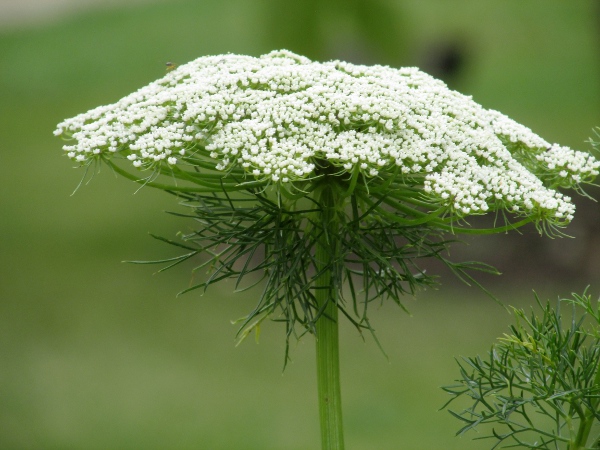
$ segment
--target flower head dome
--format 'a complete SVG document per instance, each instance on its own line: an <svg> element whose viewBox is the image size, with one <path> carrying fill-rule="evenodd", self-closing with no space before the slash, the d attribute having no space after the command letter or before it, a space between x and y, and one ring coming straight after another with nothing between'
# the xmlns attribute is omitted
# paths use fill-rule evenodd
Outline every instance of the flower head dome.
<svg viewBox="0 0 600 450"><path fill-rule="evenodd" d="M562 225L572 220L575 205L555 188L569 188L594 179L600 165L591 155L549 142L497 111L487 110L468 97L447 88L444 83L414 68L397 69L381 66L363 66L337 61L317 63L287 51L277 51L258 57L227 55L203 57L172 70L162 78L110 105L98 107L59 124L55 133L75 142L64 146L67 156L83 165L98 159L109 161L121 155L138 168L169 174L217 189L223 181L234 180L236 184L273 185L308 193L320 178L334 175L352 185L372 186L405 187L418 191L419 201L429 203L428 211L440 209L455 217L501 210Z"/></svg>

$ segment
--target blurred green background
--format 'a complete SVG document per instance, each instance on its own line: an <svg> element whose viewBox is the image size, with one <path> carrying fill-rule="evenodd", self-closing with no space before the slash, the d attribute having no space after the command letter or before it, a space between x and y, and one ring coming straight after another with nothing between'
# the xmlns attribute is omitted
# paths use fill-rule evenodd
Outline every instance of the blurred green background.
<svg viewBox="0 0 600 450"><path fill-rule="evenodd" d="M82 176L62 154L60 141L51 135L57 122L101 104L110 103L165 74L165 61L183 63L200 56L228 52L258 55L283 47L318 60L338 58L358 63L420 66L489 108L498 109L552 141L588 151L585 141L600 122L600 13L597 1L529 0L409 0L298 0L291 2L268 0L181 0L92 8L20 26L4 19L0 34L0 177L2 185L0 233L0 449L314 449L319 443L313 340L309 336L292 348L293 361L283 373L284 329L276 323L265 326L258 346L251 340L234 347L235 326L229 324L253 306L252 296L232 295L229 285L176 298L175 294L191 282L184 269L155 275L155 267L120 264L122 260L159 258L174 254L174 250L149 238L148 232L169 237L190 225L161 211L176 209L174 198L116 177L105 168L71 197ZM412 317L390 304L373 311L372 320L389 358L389 363L369 338L364 343L346 323L342 329L342 387L347 449L489 449L485 442L453 437L460 424L440 408L446 399L440 388L458 376L453 356L483 354L512 321L508 313L478 290L460 285L444 273L441 287L406 301ZM584 199L569 231L577 238L554 240L538 237L533 228L513 236L479 237L456 249L455 257L493 262L504 274L501 278L480 278L505 304L533 305L533 288L545 299L583 290L600 272L599 206Z"/></svg>

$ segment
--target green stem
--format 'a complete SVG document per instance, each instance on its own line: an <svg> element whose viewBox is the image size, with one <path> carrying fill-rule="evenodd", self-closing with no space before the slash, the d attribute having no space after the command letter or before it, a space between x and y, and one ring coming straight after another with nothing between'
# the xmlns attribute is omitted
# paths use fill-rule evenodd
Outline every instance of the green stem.
<svg viewBox="0 0 600 450"><path fill-rule="evenodd" d="M322 450L344 450L341 402L339 358L339 343L337 290L335 286L335 267L337 263L339 249L337 243L338 224L335 211L335 197L330 187L324 186L318 198L321 208L322 233L317 243L315 257L317 273L320 274L315 282L315 296L321 314L316 323L316 348L317 364L318 398L320 419Z"/></svg>
<svg viewBox="0 0 600 450"><path fill-rule="evenodd" d="M588 448L586 445L595 419L594 412L598 406L599 398L590 399L591 407L587 412L581 419L577 436L575 441L572 446L569 444L569 450L576 450ZM600 386L600 365L596 370L593 386L596 387ZM598 442L600 439L599 437L592 448L597 448Z"/></svg>

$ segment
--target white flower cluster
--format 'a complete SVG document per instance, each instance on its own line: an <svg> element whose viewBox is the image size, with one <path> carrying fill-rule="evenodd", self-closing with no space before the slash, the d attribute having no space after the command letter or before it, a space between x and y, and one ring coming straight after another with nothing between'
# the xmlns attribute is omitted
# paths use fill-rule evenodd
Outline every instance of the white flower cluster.
<svg viewBox="0 0 600 450"><path fill-rule="evenodd" d="M570 220L574 211L570 199L544 185L537 175L550 173L574 185L597 175L600 163L588 154L550 144L525 127L495 111L486 110L470 98L447 88L445 84L414 68L395 69L381 66L360 66L338 61L318 63L286 51L276 51L258 58L235 55L203 57L177 68L165 76L114 104L97 108L59 124L55 134L75 139L75 144L63 146L70 158L83 164L95 158L116 153L124 154L137 167L151 167L157 164L189 164L199 151L215 159L215 167L222 171L235 164L257 178L281 183L313 177L324 164L337 167L340 173L359 170L368 178L398 171L408 177L421 177L426 194L448 203L460 214L481 213L498 203L515 211L544 211L560 220ZM527 163L518 161L528 151Z"/></svg>

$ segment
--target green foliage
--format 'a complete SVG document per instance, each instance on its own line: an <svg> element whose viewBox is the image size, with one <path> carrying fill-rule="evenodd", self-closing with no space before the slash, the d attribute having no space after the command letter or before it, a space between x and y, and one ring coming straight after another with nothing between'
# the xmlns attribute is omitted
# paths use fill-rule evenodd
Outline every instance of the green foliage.
<svg viewBox="0 0 600 450"><path fill-rule="evenodd" d="M187 250L178 257L154 261L135 261L148 264L167 264L161 272L193 258L200 261L191 271L207 273L204 280L186 289L182 293L206 288L216 282L228 278L235 279L235 290L243 291L260 284L262 289L255 307L241 322L238 337L242 339L253 331L259 332L261 324L267 317L286 324L286 350L291 337L300 337L307 332L314 333L316 323L323 312L315 297L317 281L324 271L332 271L331 283L341 312L360 331L366 330L373 333L367 314L369 304L390 299L403 308L403 299L406 294L414 294L418 288L436 283L436 277L426 273L421 264L422 258L436 258L466 281L471 280L468 269L496 273L493 268L484 264L469 262L456 263L446 259L447 248L453 241L444 237L446 230L422 221L430 216L412 217L419 212L406 207L404 213L395 212L393 221L389 221L390 212L380 205L399 196L399 189L394 189L376 201L367 197L364 186L354 186L354 196L343 197L348 187L338 180L334 185L337 200L334 212L337 232L329 232L327 224L321 223L323 207L313 196L286 198L282 191L248 189L246 193L203 194L179 192L183 205L191 210L191 214L173 213L178 216L194 219L197 227L192 233L181 234L181 240L175 241L156 236L160 240ZM316 243L325 238L339 256L326 266L319 265L315 258ZM378 191L374 186L369 192L373 194Z"/></svg>
<svg viewBox="0 0 600 450"><path fill-rule="evenodd" d="M458 384L442 388L453 397L445 406L459 398L472 400L472 404L461 411L450 413L466 424L456 434L462 434L481 425L492 425L491 431L479 439L494 439L493 448L516 447L534 449L596 449L600 447L600 433L591 433L592 427L600 418L600 372L598 368L600 357L600 310L597 302L592 302L590 294L585 293L566 299L559 299L555 309L548 302L544 305L535 297L542 312L541 318L532 313L529 318L523 309L514 309L516 322L491 350L486 361L480 357L466 358L459 362L461 377ZM570 320L566 320L561 313L565 309L570 310Z"/></svg>

